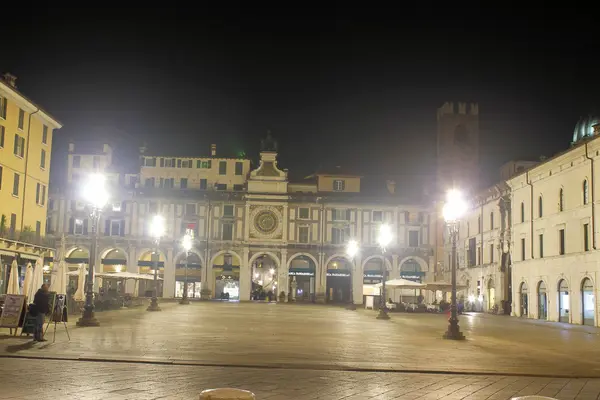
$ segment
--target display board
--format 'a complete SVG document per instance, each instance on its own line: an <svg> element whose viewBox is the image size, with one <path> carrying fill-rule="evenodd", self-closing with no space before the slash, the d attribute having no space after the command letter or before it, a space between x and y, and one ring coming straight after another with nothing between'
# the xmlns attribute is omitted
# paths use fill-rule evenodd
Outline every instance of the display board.
<svg viewBox="0 0 600 400"><path fill-rule="evenodd" d="M0 327L11 328L18 328L24 310L25 302L25 295L17 295L7 294L5 297L5 301L1 316L0 317Z"/></svg>

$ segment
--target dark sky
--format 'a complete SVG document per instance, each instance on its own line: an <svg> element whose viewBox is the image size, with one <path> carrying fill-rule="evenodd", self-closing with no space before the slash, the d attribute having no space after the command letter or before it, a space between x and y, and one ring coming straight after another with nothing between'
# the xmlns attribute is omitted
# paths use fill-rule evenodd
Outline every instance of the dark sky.
<svg viewBox="0 0 600 400"><path fill-rule="evenodd" d="M320 6L316 8L257 6L242 9L230 1L227 9L210 8L199 3L195 9L87 9L30 7L2 28L5 35L0 52L0 71L10 71L18 77L18 88L65 123L56 145L66 147L66 138L87 139L91 125L108 124L129 132L134 146L146 139L153 150L169 153L207 154L211 142L218 143L220 152L243 150L254 158L261 138L269 128L281 145L280 165L297 174L310 172L321 163L342 163L370 173L423 174L433 164L436 108L446 101L479 101L483 134L484 166L489 172L508 159L553 154L568 147L576 120L600 105L599 23L591 11L547 8L509 9L438 6L411 8L400 3L394 8L369 8L365 2L358 8Z"/></svg>

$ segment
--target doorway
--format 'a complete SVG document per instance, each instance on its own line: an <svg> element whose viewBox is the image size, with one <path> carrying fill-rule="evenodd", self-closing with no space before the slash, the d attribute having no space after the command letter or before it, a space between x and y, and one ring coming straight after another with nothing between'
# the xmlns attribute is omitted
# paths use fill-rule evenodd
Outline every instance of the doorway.
<svg viewBox="0 0 600 400"><path fill-rule="evenodd" d="M582 321L583 325L594 326L595 303L595 299L592 281L588 278L585 278L582 282L581 288L582 292Z"/></svg>
<svg viewBox="0 0 600 400"><path fill-rule="evenodd" d="M559 318L559 322L570 323L570 300L568 284L566 280L562 279L559 283L558 288L558 298Z"/></svg>
<svg viewBox="0 0 600 400"><path fill-rule="evenodd" d="M546 320L547 318L547 295L546 286L544 282L540 281L538 285L538 319L541 319Z"/></svg>

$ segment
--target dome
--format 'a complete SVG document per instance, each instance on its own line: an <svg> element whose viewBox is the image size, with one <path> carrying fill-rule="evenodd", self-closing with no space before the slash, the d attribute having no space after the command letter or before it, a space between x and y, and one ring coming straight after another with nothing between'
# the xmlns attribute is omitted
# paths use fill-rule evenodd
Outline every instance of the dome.
<svg viewBox="0 0 600 400"><path fill-rule="evenodd" d="M578 122L575 127L573 135L573 143L577 142L581 140L594 135L594 125L600 124L600 117L593 115L588 115L590 116L580 118Z"/></svg>

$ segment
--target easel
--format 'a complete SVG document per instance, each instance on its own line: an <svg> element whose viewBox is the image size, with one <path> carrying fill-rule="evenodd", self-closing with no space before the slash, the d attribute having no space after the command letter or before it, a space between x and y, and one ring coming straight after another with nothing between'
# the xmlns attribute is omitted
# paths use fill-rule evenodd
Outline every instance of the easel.
<svg viewBox="0 0 600 400"><path fill-rule="evenodd" d="M44 331L44 337L51 322L54 322L53 343L55 342L56 336L56 330L58 322L62 322L65 328L69 342L70 340L70 335L68 329L66 318L67 314L66 307L66 295L53 293L51 291L50 296L53 304L51 316Z"/></svg>

